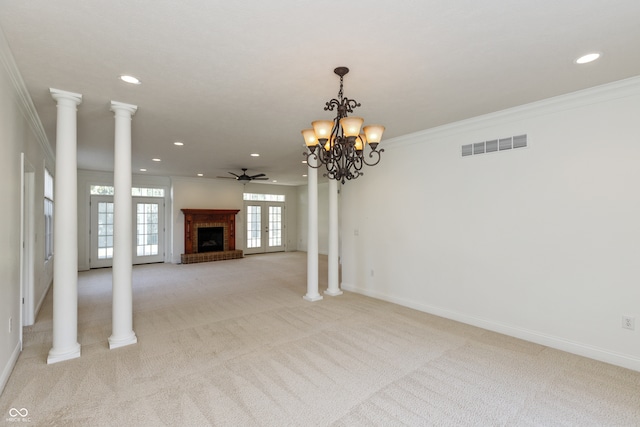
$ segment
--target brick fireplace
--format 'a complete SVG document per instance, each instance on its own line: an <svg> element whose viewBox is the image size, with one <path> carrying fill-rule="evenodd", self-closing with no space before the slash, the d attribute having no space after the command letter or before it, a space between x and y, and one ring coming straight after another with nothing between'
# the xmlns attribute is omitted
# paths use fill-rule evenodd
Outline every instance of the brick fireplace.
<svg viewBox="0 0 640 427"><path fill-rule="evenodd" d="M244 252L235 249L235 218L239 210L201 209L181 209L184 215L184 241L185 253L181 255L181 262L185 264L242 258Z"/></svg>

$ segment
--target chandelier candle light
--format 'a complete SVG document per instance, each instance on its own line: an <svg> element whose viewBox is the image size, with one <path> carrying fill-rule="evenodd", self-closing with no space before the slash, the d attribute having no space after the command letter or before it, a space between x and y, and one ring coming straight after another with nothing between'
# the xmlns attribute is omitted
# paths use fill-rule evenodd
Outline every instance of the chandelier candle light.
<svg viewBox="0 0 640 427"><path fill-rule="evenodd" d="M318 168L324 165L327 170L325 177L341 181L343 185L346 180L356 179L364 173L360 171L364 165L373 166L379 163L381 154L385 149L377 149L385 129L382 125L369 125L361 129L364 119L360 117L348 117L348 113L353 113L353 109L362 105L358 102L343 96L343 78L350 70L346 67L338 67L334 71L340 78L340 89L338 93L338 97L326 102L325 111L332 111L337 110L337 116L332 120L319 120L312 122L313 129L302 130L302 134L309 151L304 153L309 167ZM364 154L366 145L370 148L368 155ZM314 158L315 162L309 162L309 157Z"/></svg>

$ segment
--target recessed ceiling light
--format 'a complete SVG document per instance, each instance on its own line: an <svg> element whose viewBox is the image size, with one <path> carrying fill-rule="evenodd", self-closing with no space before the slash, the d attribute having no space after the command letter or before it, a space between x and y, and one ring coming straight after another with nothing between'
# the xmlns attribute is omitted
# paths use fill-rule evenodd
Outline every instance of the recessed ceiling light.
<svg viewBox="0 0 640 427"><path fill-rule="evenodd" d="M177 141L173 143L174 145L179 146L183 146L184 144L183 142Z"/></svg>
<svg viewBox="0 0 640 427"><path fill-rule="evenodd" d="M251 156L254 157L258 157L261 155L257 153L252 153Z"/></svg>
<svg viewBox="0 0 640 427"><path fill-rule="evenodd" d="M277 180L274 180L271 182L276 183L277 183Z"/></svg>
<svg viewBox="0 0 640 427"><path fill-rule="evenodd" d="M305 160L302 161L303 164L307 164L307 161Z"/></svg>
<svg viewBox="0 0 640 427"><path fill-rule="evenodd" d="M140 170L141 172L145 172L148 170L144 168L141 168Z"/></svg>
<svg viewBox="0 0 640 427"><path fill-rule="evenodd" d="M205 175L202 173L198 173L197 175L198 177L202 177Z"/></svg>
<svg viewBox="0 0 640 427"><path fill-rule="evenodd" d="M139 85L142 82L137 78L133 76L129 75L121 75L119 78L123 81L127 83Z"/></svg>
<svg viewBox="0 0 640 427"><path fill-rule="evenodd" d="M589 53L578 58L575 62L578 64L585 64L594 61L600 57L600 53Z"/></svg>
<svg viewBox="0 0 640 427"><path fill-rule="evenodd" d="M157 162L161 162L161 159L157 158L153 158L152 161Z"/></svg>
<svg viewBox="0 0 640 427"><path fill-rule="evenodd" d="M301 175L304 177L305 177L309 176L306 174Z"/></svg>

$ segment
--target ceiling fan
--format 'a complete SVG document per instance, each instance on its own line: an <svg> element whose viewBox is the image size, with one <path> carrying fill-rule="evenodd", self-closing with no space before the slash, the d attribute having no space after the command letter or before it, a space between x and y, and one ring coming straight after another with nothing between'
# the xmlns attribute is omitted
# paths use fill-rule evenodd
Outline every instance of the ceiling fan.
<svg viewBox="0 0 640 427"><path fill-rule="evenodd" d="M246 175L247 168L242 168L243 174L239 175L233 172L227 172L235 177L235 178L223 176L219 176L216 178L233 179L242 182L246 183L255 180L268 180L269 178L263 173L258 174L254 175Z"/></svg>

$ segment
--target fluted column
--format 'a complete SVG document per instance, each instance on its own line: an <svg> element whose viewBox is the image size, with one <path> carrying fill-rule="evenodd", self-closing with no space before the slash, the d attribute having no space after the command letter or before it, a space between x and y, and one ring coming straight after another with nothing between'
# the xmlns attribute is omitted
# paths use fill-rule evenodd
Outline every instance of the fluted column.
<svg viewBox="0 0 640 427"><path fill-rule="evenodd" d="M308 225L307 248L307 293L303 298L308 301L317 301L323 298L318 291L318 200L317 169L312 167L308 167ZM309 164L315 165L317 161L313 156L309 156L307 160Z"/></svg>
<svg viewBox="0 0 640 427"><path fill-rule="evenodd" d="M329 183L329 231L328 242L329 246L328 261L328 287L324 294L331 296L337 296L343 293L339 287L339 243L338 220L338 181L330 178Z"/></svg>
<svg viewBox="0 0 640 427"><path fill-rule="evenodd" d="M50 94L57 102L56 157L54 186L55 208L54 216L53 303L53 344L46 359L49 364L80 357L81 347L77 339L78 296L77 289L78 285L77 206L77 107L82 101L82 95L51 88Z"/></svg>
<svg viewBox="0 0 640 427"><path fill-rule="evenodd" d="M137 106L111 101L111 109L114 113L115 120L114 177L114 237L112 279L113 302L112 311L112 335L108 338L110 350L137 343L137 338L133 330L132 284L133 244L132 204L131 127L132 116L137 110Z"/></svg>

